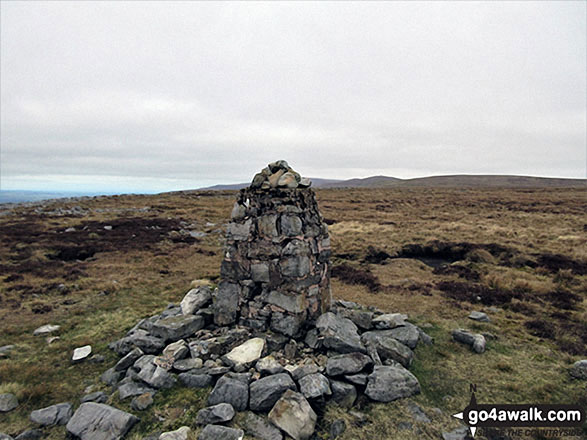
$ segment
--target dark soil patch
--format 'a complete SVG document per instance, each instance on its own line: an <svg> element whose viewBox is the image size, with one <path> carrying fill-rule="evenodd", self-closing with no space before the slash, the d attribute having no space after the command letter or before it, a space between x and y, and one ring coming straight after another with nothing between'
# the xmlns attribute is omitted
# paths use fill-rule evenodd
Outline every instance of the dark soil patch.
<svg viewBox="0 0 587 440"><path fill-rule="evenodd" d="M392 257L390 254L383 250L376 248L372 246L368 246L366 254L364 258L364 262L372 264L381 264L387 260Z"/></svg>
<svg viewBox="0 0 587 440"><path fill-rule="evenodd" d="M578 305L581 303L582 299L580 295L571 292L563 289L559 289L548 293L545 297L546 300L559 309L570 310L577 310Z"/></svg>
<svg viewBox="0 0 587 440"><path fill-rule="evenodd" d="M54 255L50 255L49 258L68 262L69 261L81 261L86 260L94 256L97 251L97 249L93 247L85 246L58 246L53 249L58 252Z"/></svg>
<svg viewBox="0 0 587 440"><path fill-rule="evenodd" d="M370 292L376 292L382 287L377 277L371 273L368 269L357 269L345 263L343 263L333 267L331 275L348 284L363 285L367 287Z"/></svg>
<svg viewBox="0 0 587 440"><path fill-rule="evenodd" d="M323 221L328 225L332 225L337 223L337 220L328 218L324 218Z"/></svg>
<svg viewBox="0 0 587 440"><path fill-rule="evenodd" d="M538 256L538 265L545 268L551 272L555 273L562 269L563 270L569 270L578 275L583 275L587 274L587 262L583 261L577 261L563 255L557 254L543 254Z"/></svg>
<svg viewBox="0 0 587 440"><path fill-rule="evenodd" d="M541 338L554 339L555 335L554 330L554 326L549 322L539 319L533 319L535 320L528 321L524 324L531 334Z"/></svg>
<svg viewBox="0 0 587 440"><path fill-rule="evenodd" d="M476 303L480 302L485 305L498 305L510 303L513 298L522 299L522 292L515 292L498 289L491 289L481 284L453 281L444 281L436 284L436 287L444 293L448 297L460 301L466 301L472 303Z"/></svg>
<svg viewBox="0 0 587 440"><path fill-rule="evenodd" d="M433 270L433 273L439 275L456 275L461 278L471 281L479 281L480 277L479 273L473 270L468 267L459 265L449 265L443 264Z"/></svg>

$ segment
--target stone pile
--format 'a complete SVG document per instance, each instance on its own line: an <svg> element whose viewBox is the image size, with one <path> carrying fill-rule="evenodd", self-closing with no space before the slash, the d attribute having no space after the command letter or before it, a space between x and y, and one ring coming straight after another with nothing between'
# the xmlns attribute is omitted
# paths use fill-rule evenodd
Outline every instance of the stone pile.
<svg viewBox="0 0 587 440"><path fill-rule="evenodd" d="M330 305L330 241L326 224L322 220L313 191L309 188L310 182L291 169L285 161L278 161L271 164L255 177L250 187L240 191L234 206L227 232L227 238L221 269L221 279L214 308L214 320L217 325L230 325L236 323L261 331L268 328L289 337L296 337L304 333L306 324L313 323Z"/></svg>

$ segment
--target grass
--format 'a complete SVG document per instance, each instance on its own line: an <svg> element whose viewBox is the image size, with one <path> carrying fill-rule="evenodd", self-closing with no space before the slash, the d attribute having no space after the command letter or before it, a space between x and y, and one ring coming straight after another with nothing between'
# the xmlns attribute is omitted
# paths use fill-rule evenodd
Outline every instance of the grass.
<svg viewBox="0 0 587 440"><path fill-rule="evenodd" d="M430 424L414 423L411 430L399 430L399 422L411 420L406 400L383 405L359 401L359 410L368 415L369 423L359 426L349 411L327 405L316 435L326 439L333 420L344 419L348 428L340 439L393 439L440 438L440 434L459 425L450 415L463 409L469 398L469 384L476 383L479 403L578 403L587 408L585 384L570 378L567 371L572 362L585 357L587 268L586 207L584 191L572 189L471 189L397 188L393 189L317 190L320 208L329 225L333 250L332 294L337 298L355 301L391 312L407 313L412 321L425 328L436 343L418 347L412 370L421 383L422 393L413 399L433 419ZM147 196L117 196L45 203L40 214L34 207L18 205L0 217L0 345L17 345L7 359L0 359L0 392L16 393L20 403L18 409L0 416L0 431L15 436L33 425L27 418L32 410L67 400L77 405L86 391L105 390L99 375L118 359L106 344L120 337L140 319L161 311L170 302L178 303L192 285L218 282L224 234L235 192L184 192ZM139 415L142 421L128 436L136 440L152 432L191 426L196 439L195 413L204 405L208 390L196 391L177 387L157 394L154 405ZM459 327L494 335L480 356L451 340L450 330ZM73 348L90 343L94 353L106 357L103 363L70 364ZM31 335L35 327L50 323L61 325L59 340L48 345L45 338ZM479 323L466 319L471 310L485 310L492 322ZM58 216L54 209L78 206L86 213L80 216ZM44 428L49 439L64 438L64 427ZM131 412L128 401L120 402L115 393L108 403ZM203 237L190 238L186 230L205 232ZM429 257L445 266L431 267ZM67 259L68 254L85 258L80 261ZM63 232L72 226L77 232Z"/></svg>

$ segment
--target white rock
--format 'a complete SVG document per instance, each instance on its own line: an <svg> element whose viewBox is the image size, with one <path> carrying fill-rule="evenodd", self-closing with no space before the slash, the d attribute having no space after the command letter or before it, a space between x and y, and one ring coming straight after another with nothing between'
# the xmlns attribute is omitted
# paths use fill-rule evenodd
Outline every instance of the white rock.
<svg viewBox="0 0 587 440"><path fill-rule="evenodd" d="M405 321L409 318L406 314L396 313L392 313L390 314L385 314L375 317L372 321L375 328L380 329L392 329L401 326L405 325Z"/></svg>
<svg viewBox="0 0 587 440"><path fill-rule="evenodd" d="M225 357L228 361L235 365L239 365L248 364L257 361L261 357L265 344L265 340L261 338L253 338L236 347L228 353Z"/></svg>
<svg viewBox="0 0 587 440"><path fill-rule="evenodd" d="M188 437L191 431L190 427L184 426L183 426L178 429L174 431L166 432L165 432L161 434L160 433L159 440L187 440Z"/></svg>
<svg viewBox="0 0 587 440"><path fill-rule="evenodd" d="M51 333L60 329L60 325L56 325L48 324L40 327L35 330L34 329L33 335L36 336L45 335Z"/></svg>
<svg viewBox="0 0 587 440"><path fill-rule="evenodd" d="M79 347L74 350L72 357L72 362L79 362L85 359L91 354L92 350L91 346L90 345L86 345L86 346Z"/></svg>
<svg viewBox="0 0 587 440"><path fill-rule="evenodd" d="M208 286L202 286L197 288L189 290L182 300L180 304L182 314L187 315L195 313L196 311L205 306L212 300L212 294Z"/></svg>

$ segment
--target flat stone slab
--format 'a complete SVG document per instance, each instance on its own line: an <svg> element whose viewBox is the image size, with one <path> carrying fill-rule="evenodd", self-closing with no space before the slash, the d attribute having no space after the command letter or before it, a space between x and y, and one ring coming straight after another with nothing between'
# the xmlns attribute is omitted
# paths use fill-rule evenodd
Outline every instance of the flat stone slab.
<svg viewBox="0 0 587 440"><path fill-rule="evenodd" d="M174 431L164 432L159 435L159 440L187 440L190 433L191 433L191 429L187 426L183 426L178 429Z"/></svg>
<svg viewBox="0 0 587 440"><path fill-rule="evenodd" d="M202 425L215 424L227 422L233 419L235 415L235 411L231 404L225 403L221 403L219 404L201 409L197 414L196 421L197 424Z"/></svg>
<svg viewBox="0 0 587 440"><path fill-rule="evenodd" d="M490 319L487 314L482 312L477 311L473 311L469 314L468 318L479 322L490 322Z"/></svg>
<svg viewBox="0 0 587 440"><path fill-rule="evenodd" d="M0 412L8 412L14 410L18 405L18 401L17 397L13 394L9 393L3 393L5 394L0 394Z"/></svg>
<svg viewBox="0 0 587 440"><path fill-rule="evenodd" d="M222 358L227 361L232 366L248 365L260 359L265 345L265 340L259 337L250 339L244 343L236 347Z"/></svg>
<svg viewBox="0 0 587 440"><path fill-rule="evenodd" d="M67 431L83 440L118 440L125 436L126 434L139 419L133 415L101 403L89 402L81 405L68 422L66 427Z"/></svg>
<svg viewBox="0 0 587 440"><path fill-rule="evenodd" d="M75 363L80 362L89 357L89 356L92 352L92 348L89 344L81 347L74 349L72 356L72 362Z"/></svg>
<svg viewBox="0 0 587 440"><path fill-rule="evenodd" d="M330 396L332 393L329 380L323 375L319 373L313 373L315 374L310 374L303 377L299 380L300 392L308 399L315 399L320 398L326 396Z"/></svg>
<svg viewBox="0 0 587 440"><path fill-rule="evenodd" d="M420 386L416 377L406 369L398 365L399 366L375 366L373 373L368 376L368 381L365 394L373 400L381 402L390 402L402 398L408 397L420 393Z"/></svg>
<svg viewBox="0 0 587 440"><path fill-rule="evenodd" d="M41 425L41 426L64 425L71 419L73 411L71 403L67 402L58 404L30 412L30 420Z"/></svg>
<svg viewBox="0 0 587 440"><path fill-rule="evenodd" d="M33 335L36 336L42 336L56 331L60 329L61 325L46 324L34 330Z"/></svg>
<svg viewBox="0 0 587 440"><path fill-rule="evenodd" d="M250 408L254 411L266 411L272 408L275 403L283 394L287 390L296 390L296 385L288 373L281 373L274 375L265 377L250 384Z"/></svg>
<svg viewBox="0 0 587 440"><path fill-rule="evenodd" d="M323 341L324 346L340 353L347 353L358 352L365 353L366 349L361 342L357 327L349 318L342 318L331 312L327 312L320 316L316 322L316 326Z"/></svg>
<svg viewBox="0 0 587 440"><path fill-rule="evenodd" d="M359 373L361 371L366 367L373 364L373 362L370 357L362 353L355 352L331 357L328 360L326 366L326 371L329 376L335 376Z"/></svg>
<svg viewBox="0 0 587 440"><path fill-rule="evenodd" d="M177 341L188 337L192 335L197 331L204 327L205 321L203 317L199 315L177 315L157 320L153 325L150 332L155 336L167 341Z"/></svg>
<svg viewBox="0 0 587 440"><path fill-rule="evenodd" d="M229 428L224 426L216 425L207 425L200 433L197 440L242 440L244 437L244 433L241 429L237 429Z"/></svg>
<svg viewBox="0 0 587 440"><path fill-rule="evenodd" d="M391 329L405 325L405 323L408 318L407 314L395 313L385 314L373 318L372 323L376 329Z"/></svg>
<svg viewBox="0 0 587 440"><path fill-rule="evenodd" d="M317 419L317 416L304 396L291 390L287 390L279 400L275 404L269 414L269 420L276 426L284 431L295 440L306 440L311 437L314 432Z"/></svg>

